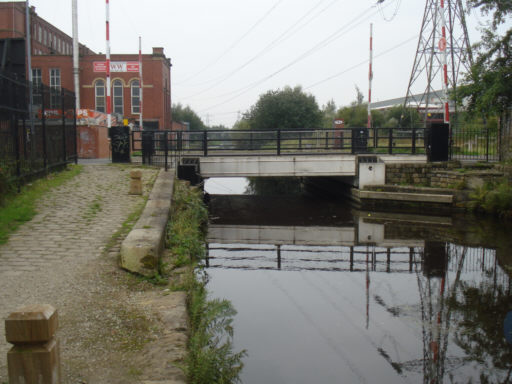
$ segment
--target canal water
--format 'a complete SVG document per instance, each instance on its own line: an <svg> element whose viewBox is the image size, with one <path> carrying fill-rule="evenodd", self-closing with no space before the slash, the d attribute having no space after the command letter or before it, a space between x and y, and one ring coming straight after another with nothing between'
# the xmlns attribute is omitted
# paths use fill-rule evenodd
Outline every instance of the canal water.
<svg viewBox="0 0 512 384"><path fill-rule="evenodd" d="M269 197L234 195L243 191L244 182L239 180L223 187L222 181L214 180L217 187L206 185L211 193L207 264L208 287L212 297L229 299L237 311L234 321L234 351L247 350L241 377L243 384L275 383L512 383L512 285L506 264L510 265L510 229L499 223L454 216L413 215L356 211L338 201L300 197Z"/></svg>

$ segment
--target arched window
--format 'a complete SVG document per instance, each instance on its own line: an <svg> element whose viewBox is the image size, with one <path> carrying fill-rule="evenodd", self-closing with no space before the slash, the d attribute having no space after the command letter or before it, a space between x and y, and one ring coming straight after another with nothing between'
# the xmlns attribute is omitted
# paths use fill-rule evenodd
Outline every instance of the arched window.
<svg viewBox="0 0 512 384"><path fill-rule="evenodd" d="M113 92L113 113L123 114L123 85L121 81L122 80L114 80L112 84Z"/></svg>
<svg viewBox="0 0 512 384"><path fill-rule="evenodd" d="M139 80L133 80L131 83L131 113L134 114L139 114L140 112L140 87Z"/></svg>
<svg viewBox="0 0 512 384"><path fill-rule="evenodd" d="M101 112L106 112L105 103L105 82L102 80L97 80L95 83L95 110Z"/></svg>

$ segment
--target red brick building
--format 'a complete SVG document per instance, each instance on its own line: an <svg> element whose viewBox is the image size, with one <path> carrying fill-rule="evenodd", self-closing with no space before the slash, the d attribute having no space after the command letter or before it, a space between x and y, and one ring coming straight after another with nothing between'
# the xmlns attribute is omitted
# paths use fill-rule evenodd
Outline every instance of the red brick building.
<svg viewBox="0 0 512 384"><path fill-rule="evenodd" d="M31 7L30 11L31 25L31 46L33 55L50 54L55 54L72 55L72 38L54 26L38 16L35 11L35 7ZM25 38L26 34L25 11L25 2L0 2L0 39L11 38ZM81 44L79 46L80 56L95 53L85 46Z"/></svg>
<svg viewBox="0 0 512 384"><path fill-rule="evenodd" d="M45 84L55 89L65 88L74 91L72 55L72 38L37 15L32 6L30 10L31 26L32 74L34 85ZM165 55L162 48L153 48L152 54L142 54L143 82L143 124L145 129L172 129L170 78L171 61ZM118 64L119 73L111 71L112 112L117 115L119 121L124 118L138 125L140 109L139 72L126 72L126 63L139 61L138 54L111 54L111 61ZM98 71L99 67L95 63L105 62L105 55L98 55L80 43L79 53L80 83L80 108L106 112L106 73ZM0 39L11 38L25 38L25 2L1 2L0 7Z"/></svg>

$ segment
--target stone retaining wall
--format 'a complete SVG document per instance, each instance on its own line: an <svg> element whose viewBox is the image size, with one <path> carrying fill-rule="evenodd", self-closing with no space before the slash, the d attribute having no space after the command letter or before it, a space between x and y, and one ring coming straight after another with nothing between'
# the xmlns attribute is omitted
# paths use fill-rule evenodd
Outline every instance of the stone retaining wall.
<svg viewBox="0 0 512 384"><path fill-rule="evenodd" d="M488 181L492 182L497 181L502 178L504 174L508 174L510 180L510 170L500 166L489 169L461 170L460 164L454 163L437 163L415 164L386 164L386 184L395 185L406 185L427 186L437 188L447 188L456 189L475 188L481 186Z"/></svg>

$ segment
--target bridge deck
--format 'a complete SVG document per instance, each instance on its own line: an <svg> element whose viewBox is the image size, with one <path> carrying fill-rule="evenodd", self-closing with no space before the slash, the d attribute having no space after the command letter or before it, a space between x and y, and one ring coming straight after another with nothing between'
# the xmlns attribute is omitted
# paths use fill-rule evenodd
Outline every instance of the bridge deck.
<svg viewBox="0 0 512 384"><path fill-rule="evenodd" d="M357 167L359 160L357 155L347 154L329 155L313 155L291 156L286 155L276 156L212 156L199 158L201 176L205 178L216 177L303 177L326 176L354 176L358 174ZM376 160L381 163L394 162L402 162L406 163L417 162L426 162L426 155L400 155L398 156L376 156Z"/></svg>

